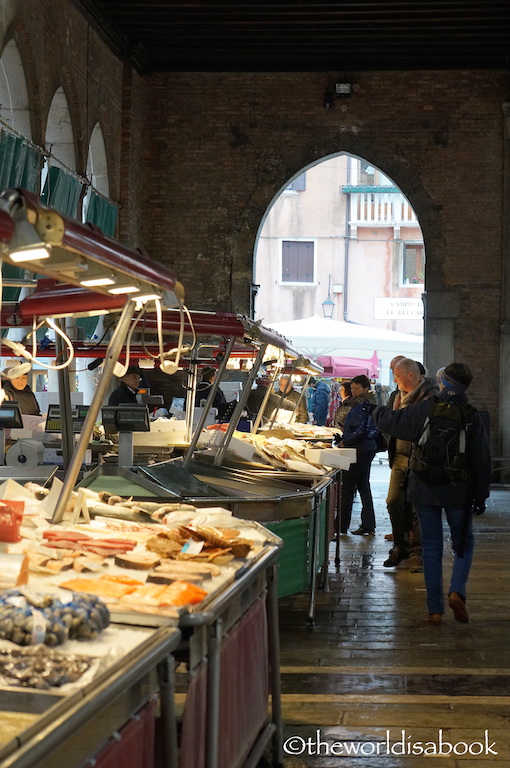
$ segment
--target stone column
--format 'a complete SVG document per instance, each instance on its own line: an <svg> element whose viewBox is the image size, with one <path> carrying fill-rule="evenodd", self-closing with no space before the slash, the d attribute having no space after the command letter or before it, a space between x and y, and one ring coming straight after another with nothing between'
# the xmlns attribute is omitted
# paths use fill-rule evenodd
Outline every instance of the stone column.
<svg viewBox="0 0 510 768"><path fill-rule="evenodd" d="M510 103L506 102L503 105L504 127L504 150L503 159L504 167L502 265L501 308L500 351L500 357L499 416L499 455L505 457L510 457L510 219Z"/></svg>

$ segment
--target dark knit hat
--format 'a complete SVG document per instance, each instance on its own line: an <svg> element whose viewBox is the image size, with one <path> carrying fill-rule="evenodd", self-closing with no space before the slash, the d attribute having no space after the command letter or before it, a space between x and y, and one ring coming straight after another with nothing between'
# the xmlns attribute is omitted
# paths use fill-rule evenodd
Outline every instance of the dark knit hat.
<svg viewBox="0 0 510 768"><path fill-rule="evenodd" d="M467 365L459 363L451 363L444 369L443 378L448 382L454 385L462 387L463 389L467 389L470 385L473 378L473 374Z"/></svg>

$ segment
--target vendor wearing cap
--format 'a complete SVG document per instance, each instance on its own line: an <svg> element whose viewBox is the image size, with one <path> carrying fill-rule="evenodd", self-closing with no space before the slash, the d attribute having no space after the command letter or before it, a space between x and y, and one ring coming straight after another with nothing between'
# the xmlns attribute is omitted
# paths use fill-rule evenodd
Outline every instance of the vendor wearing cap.
<svg viewBox="0 0 510 768"><path fill-rule="evenodd" d="M21 363L6 369L2 374L4 379L3 388L6 395L6 399L10 401L16 401L22 414L40 416L41 414L38 402L33 392L28 384L28 375L32 366L28 363Z"/></svg>
<svg viewBox="0 0 510 768"><path fill-rule="evenodd" d="M126 404L134 404L138 403L137 398L137 394L141 379L140 371L136 365L129 365L124 376L121 377L121 381L119 385L111 394L109 398L108 405L115 406Z"/></svg>
<svg viewBox="0 0 510 768"><path fill-rule="evenodd" d="M203 401L207 400L211 388L215 380L217 371L214 367L206 366L202 372L201 379L197 385L195 399L195 407L199 407ZM228 405L226 398L220 387L218 389L213 400L212 407L217 409L219 418L221 419Z"/></svg>

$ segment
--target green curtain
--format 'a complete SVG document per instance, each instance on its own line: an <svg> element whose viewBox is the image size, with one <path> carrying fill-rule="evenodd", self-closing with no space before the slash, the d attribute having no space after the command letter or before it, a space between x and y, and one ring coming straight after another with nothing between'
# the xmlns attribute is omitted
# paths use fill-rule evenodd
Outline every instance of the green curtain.
<svg viewBox="0 0 510 768"><path fill-rule="evenodd" d="M109 237L113 237L115 233L118 212L117 206L95 192L92 188L89 193L89 202L86 215L86 221L92 223L101 229L104 234ZM75 325L83 330L86 339L92 339L96 330L99 321L99 317L93 317L89 318L78 318Z"/></svg>
<svg viewBox="0 0 510 768"><path fill-rule="evenodd" d="M38 192L39 177L41 166L41 154L22 137L17 137L6 132L0 132L0 191L10 188L22 187L33 193Z"/></svg>
<svg viewBox="0 0 510 768"><path fill-rule="evenodd" d="M0 192L10 188L20 187L37 194L39 187L39 181L42 159L41 153L23 138L15 136L5 131L0 131ZM2 274L4 278L21 279L25 276L25 269L8 264L2 264ZM2 301L18 301L21 289L17 287L8 287L2 289ZM2 336L6 334L4 329Z"/></svg>
<svg viewBox="0 0 510 768"><path fill-rule="evenodd" d="M83 185L76 177L66 172L61 168L53 165L49 170L41 197L41 199L47 206L56 210L66 216L76 218L78 204L82 191Z"/></svg>
<svg viewBox="0 0 510 768"><path fill-rule="evenodd" d="M86 221L94 224L101 229L104 234L109 237L114 237L116 227L118 211L116 205L99 195L91 188L89 195L90 195L88 209L87 207Z"/></svg>

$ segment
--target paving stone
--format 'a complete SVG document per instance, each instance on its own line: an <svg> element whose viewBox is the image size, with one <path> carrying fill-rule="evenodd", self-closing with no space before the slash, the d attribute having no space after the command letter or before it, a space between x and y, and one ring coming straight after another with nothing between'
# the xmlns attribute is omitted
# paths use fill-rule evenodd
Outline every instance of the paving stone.
<svg viewBox="0 0 510 768"><path fill-rule="evenodd" d="M469 625L457 625L448 609L440 628L428 626L423 575L410 573L408 568L386 569L381 565L391 545L383 536L391 530L384 502L389 474L387 466L373 464L372 481L378 526L375 537L341 536L339 568L334 567L335 543L330 546L329 591L317 593L314 627L307 626L309 594L301 594L280 600L283 707L286 739L295 736L303 739L319 730L329 738L340 738L358 745L358 753L347 756L285 754L285 768L354 768L368 765L372 768L505 768L510 764L510 562L510 491L496 488L484 516L475 520L475 555L468 590ZM497 745L498 755L413 756L383 755L359 753L359 745L381 737L389 729L393 737L402 729L423 741L433 741L440 729L458 743L478 744L486 729ZM451 555L446 544L444 560L445 584L449 574ZM358 506L352 521L360 515Z"/></svg>

